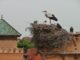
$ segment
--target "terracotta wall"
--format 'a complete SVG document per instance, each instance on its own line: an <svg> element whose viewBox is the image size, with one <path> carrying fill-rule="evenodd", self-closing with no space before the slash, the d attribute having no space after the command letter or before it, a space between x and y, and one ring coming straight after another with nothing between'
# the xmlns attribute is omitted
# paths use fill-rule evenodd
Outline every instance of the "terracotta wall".
<svg viewBox="0 0 80 60"><path fill-rule="evenodd" d="M51 56L48 56L44 59L47 60L62 60L62 58L58 55L49 55Z"/></svg>
<svg viewBox="0 0 80 60"><path fill-rule="evenodd" d="M0 48L16 48L17 47L17 43L16 40L0 40Z"/></svg>
<svg viewBox="0 0 80 60"><path fill-rule="evenodd" d="M59 55L54 55L49 57L48 55L45 59L46 60L80 60L80 55L78 55L76 59L75 55L63 55L65 56Z"/></svg>
<svg viewBox="0 0 80 60"><path fill-rule="evenodd" d="M21 53L0 53L0 60L23 60L23 54Z"/></svg>
<svg viewBox="0 0 80 60"><path fill-rule="evenodd" d="M11 37L0 37L0 48L16 48L17 46L17 37L13 37L9 36Z"/></svg>
<svg viewBox="0 0 80 60"><path fill-rule="evenodd" d="M17 37L15 36L3 36L1 37L0 35L0 60L23 60L23 49L18 49L17 46Z"/></svg>
<svg viewBox="0 0 80 60"><path fill-rule="evenodd" d="M57 48L53 50L57 51L61 51L64 52L62 51L69 52L80 52L80 36L78 37L74 37L73 40L69 41L71 42L69 43L65 46L63 47L65 48Z"/></svg>
<svg viewBox="0 0 80 60"><path fill-rule="evenodd" d="M46 60L80 60L80 36L78 36L76 37L74 36L73 40L69 44L67 44L67 46L65 48L61 48L61 49L54 49L58 51L60 50L61 51L62 50L62 53L64 51L65 52L68 53L68 54L57 54L57 55L54 55L54 54L53 55L48 55L46 56ZM70 54L69 54L70 53Z"/></svg>
<svg viewBox="0 0 80 60"><path fill-rule="evenodd" d="M66 50L66 51L73 52L80 52L80 36L78 37L74 37L73 41L69 44L67 45Z"/></svg>

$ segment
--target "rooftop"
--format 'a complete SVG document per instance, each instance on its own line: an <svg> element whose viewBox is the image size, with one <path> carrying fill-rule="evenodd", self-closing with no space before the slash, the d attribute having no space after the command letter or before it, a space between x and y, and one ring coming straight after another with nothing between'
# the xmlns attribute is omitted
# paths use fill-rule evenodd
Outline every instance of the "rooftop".
<svg viewBox="0 0 80 60"><path fill-rule="evenodd" d="M0 36L18 36L22 35L9 24L8 25L8 21L7 23L4 19L0 19Z"/></svg>

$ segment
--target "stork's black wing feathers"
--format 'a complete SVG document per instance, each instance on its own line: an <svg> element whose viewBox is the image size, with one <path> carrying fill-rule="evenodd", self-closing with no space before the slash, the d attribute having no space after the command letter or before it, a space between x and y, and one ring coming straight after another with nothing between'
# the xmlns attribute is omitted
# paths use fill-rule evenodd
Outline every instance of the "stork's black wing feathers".
<svg viewBox="0 0 80 60"><path fill-rule="evenodd" d="M58 23L57 22L57 27L61 29L62 29L62 26Z"/></svg>
<svg viewBox="0 0 80 60"><path fill-rule="evenodd" d="M70 27L70 32L73 32L74 28L73 30L73 27Z"/></svg>
<svg viewBox="0 0 80 60"><path fill-rule="evenodd" d="M56 22L58 20L53 13L51 19L55 20Z"/></svg>

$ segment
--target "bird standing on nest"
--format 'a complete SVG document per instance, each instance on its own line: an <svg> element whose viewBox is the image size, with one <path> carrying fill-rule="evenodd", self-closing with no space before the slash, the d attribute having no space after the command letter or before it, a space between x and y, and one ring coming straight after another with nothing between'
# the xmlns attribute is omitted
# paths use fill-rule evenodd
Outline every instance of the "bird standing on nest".
<svg viewBox="0 0 80 60"><path fill-rule="evenodd" d="M46 17L49 18L50 22L51 25L51 20L58 21L58 19L54 16L56 15L48 13L45 9L45 11L42 12L44 12Z"/></svg>

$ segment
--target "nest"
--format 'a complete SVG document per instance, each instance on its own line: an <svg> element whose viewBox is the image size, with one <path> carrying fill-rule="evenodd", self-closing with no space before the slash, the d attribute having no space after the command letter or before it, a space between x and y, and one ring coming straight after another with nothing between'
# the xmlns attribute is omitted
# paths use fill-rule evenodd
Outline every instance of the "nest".
<svg viewBox="0 0 80 60"><path fill-rule="evenodd" d="M33 35L32 39L32 43L33 41L35 45L38 49L43 49L44 48L49 49L60 48L64 46L64 45L69 43L71 39L69 38L71 37L69 33L64 29L63 28L59 28L55 25L54 24L50 25L42 24L32 24L31 31Z"/></svg>

